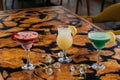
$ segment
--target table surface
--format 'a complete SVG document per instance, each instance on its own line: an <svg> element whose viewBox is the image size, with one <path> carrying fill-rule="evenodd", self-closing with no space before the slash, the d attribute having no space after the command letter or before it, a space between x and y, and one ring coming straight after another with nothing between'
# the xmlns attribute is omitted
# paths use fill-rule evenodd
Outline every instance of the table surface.
<svg viewBox="0 0 120 80"><path fill-rule="evenodd" d="M60 6L54 7L34 8L18 10L4 11L0 12L0 71L5 80L81 80L79 74L80 76L79 69L81 64L91 65L96 62L97 58L97 54L96 50L90 41L87 36L89 31L100 30L99 28L87 21L76 15L70 11L63 7ZM94 70L91 68L87 68L86 71L87 77L86 75L86 80L120 80L120 50L118 46L120 42L116 42L116 44L107 43L104 48L101 52L101 60L106 66L106 68L102 70ZM57 62L57 57L58 59L57 53L62 50L57 46L56 42L57 32L57 27L60 25L73 25L77 27L78 32L76 36L73 36L73 45L67 51L68 56L74 60L70 63L65 64L61 63L60 64L60 69L57 69L52 66ZM13 32L26 31L26 30L30 30L35 31L39 33L40 41L33 44L30 54L31 64L32 62L35 66L36 64L36 69L32 70L22 70L21 67L26 61L26 59L27 55L26 55L24 50L21 48L20 43L11 39L11 36ZM54 74L50 75L46 74L46 70L43 65L39 64L43 63L47 65L52 68ZM52 58L52 62L51 64L47 64L45 60L46 56L48 56L49 54ZM72 65L74 65L78 68L75 72L71 72L70 69Z"/></svg>

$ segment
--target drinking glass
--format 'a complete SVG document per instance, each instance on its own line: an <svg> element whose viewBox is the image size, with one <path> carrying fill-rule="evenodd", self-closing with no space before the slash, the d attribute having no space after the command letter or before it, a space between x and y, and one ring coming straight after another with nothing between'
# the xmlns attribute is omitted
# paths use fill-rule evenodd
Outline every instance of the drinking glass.
<svg viewBox="0 0 120 80"><path fill-rule="evenodd" d="M94 63L92 66L92 68L96 70L97 69L104 69L105 67L105 65L101 64L100 61L100 50L104 48L106 41L107 43L110 39L109 35L108 37L107 34L104 32L97 31L93 31L88 33L88 37L90 40L91 41L94 43L94 47L96 48L98 53L97 58L97 63Z"/></svg>
<svg viewBox="0 0 120 80"><path fill-rule="evenodd" d="M67 56L66 52L68 48L72 46L73 41L71 33L71 29L69 28L63 27L59 27L58 30L57 43L58 46L60 46L58 47L62 49L63 56L58 58L58 61L61 62L67 62L68 63L72 61L73 60L68 57Z"/></svg>
<svg viewBox="0 0 120 80"><path fill-rule="evenodd" d="M21 43L22 48L24 48L26 52L27 56L27 60L26 65L25 63L22 67L22 69L26 69L24 70L28 69L31 70L35 68L35 67L31 62L30 64L30 59L29 54L30 50L32 47L33 41L34 43L37 39L38 41L38 33L33 31L21 31L23 32L19 32L14 35L14 39Z"/></svg>
<svg viewBox="0 0 120 80"><path fill-rule="evenodd" d="M80 78L86 80L86 71L84 67L80 67L79 71L80 73Z"/></svg>

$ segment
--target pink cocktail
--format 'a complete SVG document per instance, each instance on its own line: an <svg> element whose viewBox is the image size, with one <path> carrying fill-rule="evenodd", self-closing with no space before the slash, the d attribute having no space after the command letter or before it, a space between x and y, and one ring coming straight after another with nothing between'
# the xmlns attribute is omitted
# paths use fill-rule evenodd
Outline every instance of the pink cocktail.
<svg viewBox="0 0 120 80"><path fill-rule="evenodd" d="M35 68L35 66L34 65L30 63L29 53L30 49L32 46L33 42L37 41L38 39L38 33L33 31L21 31L23 32L19 32L12 35L12 39L16 40L20 42L22 47L25 49L27 56L27 63L22 66L22 69L29 69L30 70Z"/></svg>

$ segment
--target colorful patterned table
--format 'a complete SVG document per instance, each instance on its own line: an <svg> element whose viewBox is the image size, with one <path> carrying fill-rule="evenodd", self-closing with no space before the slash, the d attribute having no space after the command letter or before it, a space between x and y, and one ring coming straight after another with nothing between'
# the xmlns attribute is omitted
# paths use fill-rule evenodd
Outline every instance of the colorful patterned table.
<svg viewBox="0 0 120 80"><path fill-rule="evenodd" d="M89 31L97 30L101 30L99 28L87 21L76 15L63 7L60 6L54 7L34 8L18 10L0 12L0 71L2 75L5 80L81 80L79 75L79 69L81 64L91 65L96 62L97 57L97 53L96 50L92 44L89 40L87 36ZM116 44L107 43L105 47L101 52L102 52L101 56L101 60L106 66L107 67L103 70L97 70L97 71L90 68L86 69L86 80L120 80L120 55L119 42L116 42ZM57 62L57 58L58 58L57 54L61 49L56 45L57 27L60 25L64 25L64 24L76 26L78 31L77 35L73 37L74 42L71 48L69 48L67 52L69 57L70 57L74 60L71 63L65 64L60 63L60 69L57 69L52 66ZM24 31L27 30L31 30L35 31L39 33L40 41L33 44L30 54L31 63L35 64L36 65L36 69L32 70L22 70L21 67L26 61L26 56L25 52L21 47L19 42L11 40L11 34L14 32ZM51 65L50 67L53 69L53 74L49 75L45 73L46 69L43 69L45 65L41 65L39 64L43 63L47 65ZM52 63L48 64L45 62L45 58L48 54L52 56ZM77 70L75 72L71 72L69 68L73 65L77 66Z"/></svg>

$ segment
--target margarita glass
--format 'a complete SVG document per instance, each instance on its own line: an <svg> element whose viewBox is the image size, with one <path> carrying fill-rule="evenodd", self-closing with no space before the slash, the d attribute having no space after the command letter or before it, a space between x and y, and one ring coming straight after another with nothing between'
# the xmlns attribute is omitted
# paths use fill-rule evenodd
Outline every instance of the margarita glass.
<svg viewBox="0 0 120 80"><path fill-rule="evenodd" d="M71 60L68 56L67 58L66 51L67 49L72 46L73 41L71 33L71 29L69 28L59 27L58 30L57 43L58 46L60 46L58 47L62 49L63 54L64 55L57 60L60 62L67 62L68 63L72 61L72 58Z"/></svg>
<svg viewBox="0 0 120 80"><path fill-rule="evenodd" d="M27 56L27 63L22 66L22 69L27 69L31 70L35 68L36 67L32 64L30 62L29 54L30 50L32 47L33 41L34 43L37 39L38 41L38 33L33 31L24 31L20 32L13 34L13 39L19 41L21 44L22 48L24 48L26 52Z"/></svg>
<svg viewBox="0 0 120 80"><path fill-rule="evenodd" d="M106 42L107 43L110 39L110 37L104 32L90 32L89 34L88 32L88 37L90 40L91 41L94 43L94 46L97 50L98 54L97 59L97 63L94 63L92 66L93 69L104 69L105 67L105 65L101 64L100 61L100 50L104 48Z"/></svg>

